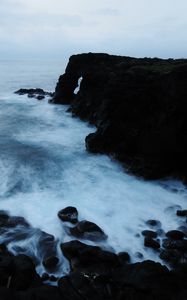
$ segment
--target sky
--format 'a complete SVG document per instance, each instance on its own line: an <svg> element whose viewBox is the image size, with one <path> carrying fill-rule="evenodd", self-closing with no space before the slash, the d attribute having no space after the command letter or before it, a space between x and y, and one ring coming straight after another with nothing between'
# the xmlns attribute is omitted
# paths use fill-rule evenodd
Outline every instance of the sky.
<svg viewBox="0 0 187 300"><path fill-rule="evenodd" d="M32 58L45 59L58 59L64 57L68 57L73 54L85 52L105 52L113 54L141 57L162 57L187 58L187 0L0 0L0 59Z"/></svg>

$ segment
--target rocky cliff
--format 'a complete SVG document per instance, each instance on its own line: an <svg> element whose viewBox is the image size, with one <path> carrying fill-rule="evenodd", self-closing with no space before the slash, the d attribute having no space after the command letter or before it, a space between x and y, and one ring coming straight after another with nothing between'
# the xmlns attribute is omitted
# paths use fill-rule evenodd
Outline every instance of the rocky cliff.
<svg viewBox="0 0 187 300"><path fill-rule="evenodd" d="M106 153L123 163L127 170L137 175L147 178L160 178L164 176L181 176L186 177L187 163L187 83L187 59L175 60L171 59L165 60L154 58L141 58L141 59L103 54L95 54L90 53L71 56L64 75L60 76L55 92L53 102L61 104L70 104L70 109L73 114L96 125L97 131L86 137L86 146L88 150L97 153ZM73 93L81 80L78 94Z"/></svg>

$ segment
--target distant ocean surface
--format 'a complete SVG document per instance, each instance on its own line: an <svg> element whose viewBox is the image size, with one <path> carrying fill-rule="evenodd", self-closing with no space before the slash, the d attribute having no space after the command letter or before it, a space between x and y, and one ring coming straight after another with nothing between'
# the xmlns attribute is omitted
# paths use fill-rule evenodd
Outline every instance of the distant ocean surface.
<svg viewBox="0 0 187 300"><path fill-rule="evenodd" d="M187 197L186 190L182 183L175 181L146 182L129 175L124 171L120 165L104 155L93 155L85 150L85 138L90 132L94 132L95 128L77 118L72 118L70 113L66 112L68 107L64 106L49 104L47 100L39 101L22 96L14 95L14 91L20 88L31 88L38 87L49 91L53 91L58 78L64 71L66 62L60 61L0 61L0 209L9 211L11 215L24 216L35 230L29 232L28 237L17 239L18 232L13 230L10 235L0 234L0 242L8 241L8 247L14 253L23 253L31 255L37 253L38 233L37 228L55 236L57 243L68 241L74 238L67 233L67 229L57 217L58 211L67 206L76 206L79 212L80 220L88 220L94 222L102 228L108 236L108 241L96 244L115 252L124 251L129 252L134 262L138 260L137 252L142 252L144 259L159 260L157 255L151 250L145 248L143 244L142 230L148 229L145 223L148 219L155 219L160 221L164 230L176 229L181 224L175 213L175 206L185 208ZM68 264L62 256L61 261L61 268L65 274L68 269ZM38 272L43 273L42 264L38 264ZM93 242L83 241L89 244Z"/></svg>
<svg viewBox="0 0 187 300"><path fill-rule="evenodd" d="M53 60L49 61L41 60L43 61L35 60L14 60L10 61L4 60L0 60L0 95L6 93L13 92L21 87L26 88L30 88L39 86L40 87L47 90L54 90L59 75L63 73L65 69L67 62L62 60Z"/></svg>

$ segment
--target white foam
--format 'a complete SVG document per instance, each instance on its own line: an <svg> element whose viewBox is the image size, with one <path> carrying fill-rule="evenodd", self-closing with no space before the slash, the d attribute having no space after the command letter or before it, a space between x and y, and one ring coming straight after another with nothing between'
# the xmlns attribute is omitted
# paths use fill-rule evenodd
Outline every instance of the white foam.
<svg viewBox="0 0 187 300"><path fill-rule="evenodd" d="M0 170L1 174L0 209L8 210L11 214L24 216L32 226L37 227L53 235L61 241L67 241L71 239L65 232L61 222L56 215L59 210L70 205L76 206L79 212L80 220L85 219L97 223L109 237L107 243L102 246L112 248L115 252L128 251L135 261L139 260L133 255L137 252L143 253L145 259L159 260L153 251L143 248L143 237L136 238L136 234L147 228L145 221L149 219L156 219L160 220L165 231L177 228L180 224L180 220L172 213L168 213L165 209L169 206L177 204L185 208L187 195L185 188L181 189L181 183L173 182L168 183L169 187L175 184L175 188L179 188L179 192L173 192L158 182L146 182L126 174L120 165L104 155L92 155L85 150L85 136L96 129L76 118L72 118L70 114L66 112L67 107L51 105L46 102L39 102L35 100L29 100L25 97L12 96L0 103L1 107L0 112L5 121L1 124L0 134L5 138L8 131L8 152L0 150ZM11 114L13 120L7 118ZM13 144L15 149L10 150Z"/></svg>

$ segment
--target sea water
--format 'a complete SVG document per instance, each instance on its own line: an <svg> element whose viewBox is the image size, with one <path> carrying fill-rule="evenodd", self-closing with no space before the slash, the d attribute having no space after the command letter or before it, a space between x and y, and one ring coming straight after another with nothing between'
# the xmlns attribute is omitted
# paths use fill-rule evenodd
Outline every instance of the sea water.
<svg viewBox="0 0 187 300"><path fill-rule="evenodd" d="M58 240L58 244L75 239L67 233L66 226L57 217L58 211L68 206L74 206L79 210L79 220L88 220L94 222L102 228L108 236L107 242L96 244L113 252L128 251L133 261L139 260L135 253L142 252L144 259L160 260L153 250L145 248L141 232L148 228L145 222L149 219L155 219L161 221L164 232L181 226L181 221L174 210L167 208L177 204L182 208L186 208L187 194L186 189L181 182L172 180L151 182L142 180L127 174L120 164L105 155L99 155L88 153L85 148L85 137L96 129L92 126L73 117L67 111L68 106L49 104L47 100L41 101L23 96L14 95L14 91L20 88L40 87L52 92L59 75L63 73L66 61L6 61L0 62L0 210L7 210L10 214L24 217L34 228L29 239L12 240L7 247L15 254L22 253L30 254L36 250L38 238L38 229L53 235ZM59 256L61 260L60 272L68 273L68 265L59 250ZM0 236L0 242L4 242L5 236ZM43 272L43 268L39 264L38 271ZM81 240L86 243L93 244L95 243Z"/></svg>

